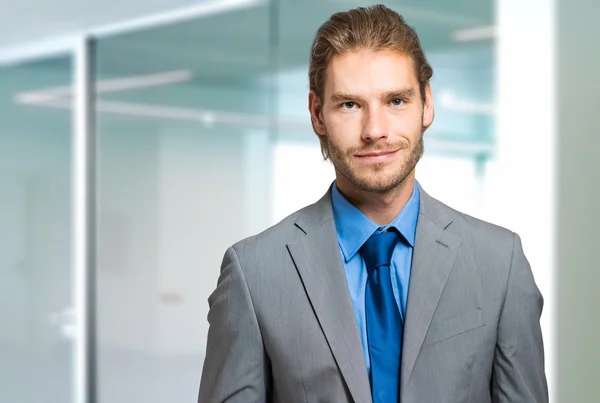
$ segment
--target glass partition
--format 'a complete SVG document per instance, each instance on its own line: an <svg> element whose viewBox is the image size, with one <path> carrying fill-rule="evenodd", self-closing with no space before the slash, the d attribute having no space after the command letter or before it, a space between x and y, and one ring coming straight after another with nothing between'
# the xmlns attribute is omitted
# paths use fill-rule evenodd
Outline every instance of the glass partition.
<svg viewBox="0 0 600 403"><path fill-rule="evenodd" d="M207 332L208 297L216 285L222 258L229 245L268 226L271 126L269 97L273 91L270 87L269 8L264 5L203 16L186 21L101 39L97 42L96 69L97 73L98 197L98 314L99 399L107 403L196 401L203 362Z"/></svg>
<svg viewBox="0 0 600 403"><path fill-rule="evenodd" d="M71 220L71 118L70 104L59 102L59 95L69 94L72 74L71 58L65 55L20 64L0 67L0 315L3 321L0 336L0 402L34 403L42 401L50 403L72 402L73 371L72 356L74 331L72 317Z"/></svg>

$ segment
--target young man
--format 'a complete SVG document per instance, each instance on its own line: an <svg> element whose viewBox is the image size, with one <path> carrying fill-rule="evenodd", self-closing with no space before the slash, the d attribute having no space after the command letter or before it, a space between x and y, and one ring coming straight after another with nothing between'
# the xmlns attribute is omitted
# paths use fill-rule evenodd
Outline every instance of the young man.
<svg viewBox="0 0 600 403"><path fill-rule="evenodd" d="M353 402L452 403L465 402L540 403L548 401L540 324L542 300L517 234L457 212L427 195L415 180L415 168L423 153L423 134L434 120L434 105L429 81L432 74L416 35L399 14L381 5L335 14L318 31L311 51L309 108L313 127L321 142L322 153L335 166L336 180L322 200L301 210L261 234L238 243L227 250L217 287L210 299L208 346L199 395L199 403L236 402Z"/></svg>

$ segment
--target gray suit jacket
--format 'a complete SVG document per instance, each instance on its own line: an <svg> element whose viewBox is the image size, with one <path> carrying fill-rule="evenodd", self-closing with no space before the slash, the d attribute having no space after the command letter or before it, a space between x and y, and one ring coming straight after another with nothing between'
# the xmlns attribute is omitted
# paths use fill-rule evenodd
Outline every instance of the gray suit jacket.
<svg viewBox="0 0 600 403"><path fill-rule="evenodd" d="M225 254L217 287L210 297L208 342L198 401L202 403L233 402L247 403L258 402L304 403L321 402L371 402L370 389L359 333L337 242L330 191L320 201L299 211L262 233L233 245ZM540 403L548 401L542 338L539 321L543 303L517 234L462 214L434 199L421 190L421 198L403 339L400 386L402 403L519 403Z"/></svg>

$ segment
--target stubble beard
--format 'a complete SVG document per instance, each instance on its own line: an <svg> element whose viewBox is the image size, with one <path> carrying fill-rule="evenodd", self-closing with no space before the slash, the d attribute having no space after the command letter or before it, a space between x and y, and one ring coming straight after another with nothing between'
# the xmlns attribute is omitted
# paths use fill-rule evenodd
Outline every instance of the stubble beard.
<svg viewBox="0 0 600 403"><path fill-rule="evenodd" d="M414 170L417 164L424 154L423 130L420 135L418 140L408 154L399 168L392 172L385 172L390 168L386 168L384 163L371 166L368 172L362 175L356 171L351 162L358 150L353 148L345 152L339 147L331 142L328 144L328 148L330 159L336 170L350 182L356 189L366 192L373 192L381 194L389 193L401 187L409 176ZM368 151L381 150L388 150L398 148L390 145L385 145L377 148L370 147Z"/></svg>

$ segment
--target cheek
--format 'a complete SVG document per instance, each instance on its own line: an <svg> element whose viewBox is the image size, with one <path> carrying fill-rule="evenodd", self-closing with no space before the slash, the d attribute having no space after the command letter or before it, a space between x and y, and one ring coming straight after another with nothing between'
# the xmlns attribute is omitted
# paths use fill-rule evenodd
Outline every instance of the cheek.
<svg viewBox="0 0 600 403"><path fill-rule="evenodd" d="M351 145L346 137L345 137L343 132L340 132L336 130L328 130L328 138L330 145L340 150L344 151Z"/></svg>
<svg viewBox="0 0 600 403"><path fill-rule="evenodd" d="M398 133L404 137L411 139L415 137L421 133L422 125L423 122L420 113L412 113L400 114L392 116L390 120L392 132Z"/></svg>
<svg viewBox="0 0 600 403"><path fill-rule="evenodd" d="M335 114L326 117L324 121L330 141L340 145L352 145L361 139L361 125L360 120L357 116L350 114Z"/></svg>

